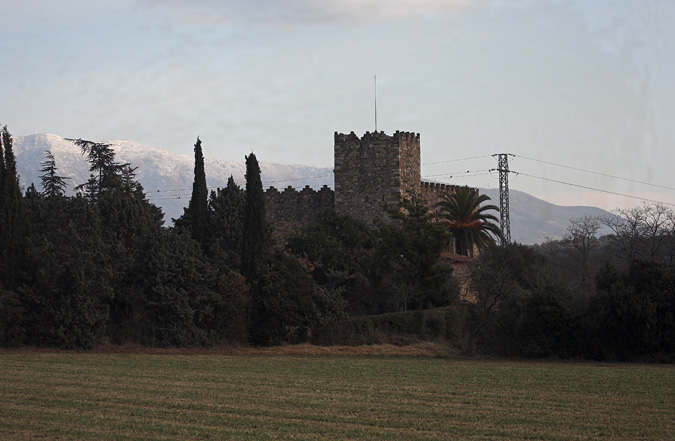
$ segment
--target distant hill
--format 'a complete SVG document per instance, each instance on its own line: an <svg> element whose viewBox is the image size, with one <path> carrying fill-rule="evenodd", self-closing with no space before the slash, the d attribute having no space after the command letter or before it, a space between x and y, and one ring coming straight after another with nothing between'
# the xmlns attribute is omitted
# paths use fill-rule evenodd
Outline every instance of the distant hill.
<svg viewBox="0 0 675 441"><path fill-rule="evenodd" d="M610 213L597 207L581 206L561 206L549 203L523 192L516 190L509 190L510 228L512 241L527 244L537 244L542 243L549 239L561 239L565 233L569 224L569 220L586 216L604 216ZM499 206L499 189L478 189L482 193L487 194L491 199L492 204ZM605 235L609 232L605 229L598 232ZM494 214L499 218L499 213Z"/></svg>
<svg viewBox="0 0 675 441"><path fill-rule="evenodd" d="M112 145L116 153L116 161L127 162L136 168L137 178L144 187L149 200L163 209L167 223L173 218L179 217L188 203L191 195L194 169L194 157L190 155L180 155L165 150L155 149L127 140L105 141ZM44 160L44 150L49 150L54 155L59 174L71 178L68 182L70 189L86 181L90 175L88 163L78 147L60 136L47 134L40 134L16 138L14 145L21 185L25 188L34 183L39 188L40 163ZM260 162L261 176L265 188L272 186L281 189L290 186L300 188L308 185L316 190L325 184L333 186L333 173L331 168L296 165L283 165ZM245 165L243 156L239 162L205 158L205 169L209 190L226 186L228 178L232 176L238 185L245 187Z"/></svg>
<svg viewBox="0 0 675 441"><path fill-rule="evenodd" d="M169 226L172 219L180 216L190 200L193 177L194 159L192 155L180 155L165 150L155 149L127 140L107 141L116 150L116 159L120 162L127 162L137 169L137 178L144 187L149 200L162 208ZM510 203L511 235L513 241L526 244L542 243L549 238L561 238L565 233L570 218L608 214L603 210L593 207L570 207L554 205L523 192L510 190ZM44 160L45 149L51 151L55 158L60 175L70 177L69 189L84 182L89 178L88 163L76 145L56 135L40 134L16 138L14 145L22 187L26 188L33 182L39 188L40 163ZM308 185L316 190L325 184L333 188L333 169L300 165L284 165L261 162L261 175L264 187L274 186L279 189L287 187L301 188ZM205 158L205 168L209 190L225 186L230 175L241 187L245 185L245 166L243 156L239 162ZM495 205L499 205L499 189L479 189L490 197Z"/></svg>

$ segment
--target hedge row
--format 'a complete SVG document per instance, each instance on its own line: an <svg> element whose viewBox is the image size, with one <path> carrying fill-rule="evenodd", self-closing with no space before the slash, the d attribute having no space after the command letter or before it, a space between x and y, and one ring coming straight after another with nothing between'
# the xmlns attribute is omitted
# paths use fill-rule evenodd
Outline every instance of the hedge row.
<svg viewBox="0 0 675 441"><path fill-rule="evenodd" d="M454 340L461 337L461 319L462 311L460 306L448 306L434 309L409 311L377 315L353 317L346 317L338 321L327 322L312 329L311 342L318 345L347 345L351 346L388 343L399 344L408 342L413 339L422 340Z"/></svg>

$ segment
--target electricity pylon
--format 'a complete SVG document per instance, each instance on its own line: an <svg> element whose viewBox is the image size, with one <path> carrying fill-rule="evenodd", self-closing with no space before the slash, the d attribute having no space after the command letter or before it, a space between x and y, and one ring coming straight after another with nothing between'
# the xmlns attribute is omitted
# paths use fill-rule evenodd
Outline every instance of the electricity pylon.
<svg viewBox="0 0 675 441"><path fill-rule="evenodd" d="M505 245L511 242L510 231L509 202L508 177L509 172L508 159L508 154L497 154L492 156L498 156L499 185L500 187L500 216L501 240L501 245Z"/></svg>

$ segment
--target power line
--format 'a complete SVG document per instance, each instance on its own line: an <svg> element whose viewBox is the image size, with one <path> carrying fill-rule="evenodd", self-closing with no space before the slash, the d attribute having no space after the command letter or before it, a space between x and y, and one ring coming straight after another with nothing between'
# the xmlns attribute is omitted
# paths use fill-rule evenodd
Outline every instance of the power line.
<svg viewBox="0 0 675 441"><path fill-rule="evenodd" d="M542 180L566 185L584 189L606 193L615 195L644 201L649 202L658 203L675 206L675 204L651 199L626 194L607 190L600 189L592 187L567 182L553 179L536 176L521 172L511 170L510 172L515 174Z"/></svg>
<svg viewBox="0 0 675 441"><path fill-rule="evenodd" d="M463 178L476 177L490 175L490 171L486 171L484 172L477 173L471 174L466 174L459 177ZM452 179L454 175L432 175L431 176L435 176L436 178L441 177L447 176L447 179ZM427 180L434 181L434 179L430 178L430 176L422 176L421 179L423 180Z"/></svg>
<svg viewBox="0 0 675 441"><path fill-rule="evenodd" d="M148 198L148 201L155 202L153 201L168 200L178 200L182 199L181 196L172 196L174 197L168 196L170 197L154 198Z"/></svg>
<svg viewBox="0 0 675 441"><path fill-rule="evenodd" d="M289 179L281 180L267 181L263 180L263 183L266 185L273 183L297 181L316 179L324 178L328 177L332 177L334 175L323 175L319 176L314 176L298 178ZM155 193L181 192L190 192L191 192L192 188L181 188L179 189L165 189L147 190L147 195L150 196L155 195ZM312 187L319 185L325 185L323 184L313 184ZM187 193L185 194L191 194Z"/></svg>
<svg viewBox="0 0 675 441"><path fill-rule="evenodd" d="M486 169L484 170L469 170L465 171L451 172L439 174L426 175L426 177L439 176L447 176L460 175L464 175L474 173L480 173L492 171L490 169Z"/></svg>
<svg viewBox="0 0 675 441"><path fill-rule="evenodd" d="M146 198L156 200L180 199L182 197L192 196L190 189L177 189L175 190L161 190L151 191L146 194ZM315 190L319 190L325 186L325 184L308 184L304 187L310 186L309 187ZM300 178L299 180L307 179L305 178ZM265 188L264 191L268 191ZM172 194L166 194L172 192Z"/></svg>
<svg viewBox="0 0 675 441"><path fill-rule="evenodd" d="M182 189L170 189L166 190L162 189L152 190L148 190L148 192L153 193L175 192L182 191L190 191L193 189L189 188L184 188Z"/></svg>
<svg viewBox="0 0 675 441"><path fill-rule="evenodd" d="M332 173L331 175L314 176L308 177L297 178L281 180L276 180L272 181L264 180L262 181L266 184L284 182L297 181L302 180L317 179L329 177L333 177Z"/></svg>
<svg viewBox="0 0 675 441"><path fill-rule="evenodd" d="M450 160L441 161L425 163L421 164L423 165L429 165L445 163L455 162L467 160L478 159L482 158L491 157L491 155L483 155L481 156L469 157Z"/></svg>
<svg viewBox="0 0 675 441"><path fill-rule="evenodd" d="M541 163L552 165L573 170L578 171L589 173L597 175L625 181L671 190L675 190L675 188L658 184L654 184L646 182L623 177L608 174L580 168L560 164L549 161L541 160L518 155L513 155L520 158Z"/></svg>
<svg viewBox="0 0 675 441"><path fill-rule="evenodd" d="M178 198L182 197L191 196L191 193L162 193L158 194L147 193L146 198L150 199L157 200L165 198Z"/></svg>

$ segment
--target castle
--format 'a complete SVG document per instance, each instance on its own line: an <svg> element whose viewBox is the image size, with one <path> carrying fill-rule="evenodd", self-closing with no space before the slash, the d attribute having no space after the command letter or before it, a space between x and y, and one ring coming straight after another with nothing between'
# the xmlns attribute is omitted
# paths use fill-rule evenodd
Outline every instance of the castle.
<svg viewBox="0 0 675 441"><path fill-rule="evenodd" d="M433 207L443 193L455 190L452 185L425 182L421 181L420 147L420 134L398 131L390 137L383 132L367 132L360 138L352 132L348 135L335 133L334 138L334 191L326 186L316 191L307 186L299 192L290 186L281 192L272 186L265 192L267 217L271 224L281 228L311 223L320 211L328 210L370 223L388 219L383 206L395 206L401 198L417 198L425 201L428 206Z"/></svg>

